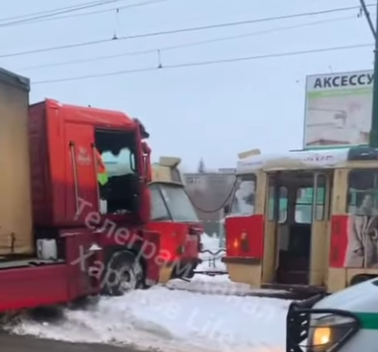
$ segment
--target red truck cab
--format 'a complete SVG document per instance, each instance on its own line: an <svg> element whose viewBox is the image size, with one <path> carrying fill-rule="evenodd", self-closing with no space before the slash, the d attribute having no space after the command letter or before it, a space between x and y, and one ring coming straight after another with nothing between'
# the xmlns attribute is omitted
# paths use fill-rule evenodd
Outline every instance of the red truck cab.
<svg viewBox="0 0 378 352"><path fill-rule="evenodd" d="M0 153L6 170L1 185L4 197L0 204L3 211L0 215L0 221L4 230L0 235L1 250L0 257L0 311L13 310L68 302L101 292L113 295L119 295L132 288L154 285L159 279L159 234L146 228L150 214L150 193L148 189L148 148L143 140L148 136L140 122L120 112L61 104L51 99L29 106L29 80L4 70L0 70L0 126L5 138L0 139L1 149ZM97 177L96 149L105 157L113 158L114 166L128 164L130 172L109 174L108 181L105 185L99 184Z"/></svg>

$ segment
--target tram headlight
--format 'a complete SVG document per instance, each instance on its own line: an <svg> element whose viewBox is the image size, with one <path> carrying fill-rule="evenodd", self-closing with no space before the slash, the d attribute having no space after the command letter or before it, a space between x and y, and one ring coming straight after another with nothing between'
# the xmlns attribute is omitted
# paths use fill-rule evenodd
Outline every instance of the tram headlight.
<svg viewBox="0 0 378 352"><path fill-rule="evenodd" d="M312 320L309 331L307 347L308 346L307 352L336 352L340 346L358 330L358 322L352 317L336 315L329 315L316 319Z"/></svg>

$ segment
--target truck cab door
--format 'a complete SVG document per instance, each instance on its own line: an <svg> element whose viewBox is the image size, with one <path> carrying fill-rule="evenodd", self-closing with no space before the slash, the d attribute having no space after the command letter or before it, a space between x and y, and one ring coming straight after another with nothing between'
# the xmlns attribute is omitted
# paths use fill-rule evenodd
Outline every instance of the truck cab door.
<svg viewBox="0 0 378 352"><path fill-rule="evenodd" d="M94 131L92 126L85 124L71 123L67 122L65 125L66 145L66 183L68 186L66 187L65 212L67 221L75 223L84 222L89 213L98 210L97 181L95 175L95 163L92 145L93 145Z"/></svg>

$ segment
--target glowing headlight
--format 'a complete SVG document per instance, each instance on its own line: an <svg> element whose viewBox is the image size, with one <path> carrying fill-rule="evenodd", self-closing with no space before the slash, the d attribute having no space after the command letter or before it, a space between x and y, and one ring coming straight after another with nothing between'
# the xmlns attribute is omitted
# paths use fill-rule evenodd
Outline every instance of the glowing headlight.
<svg viewBox="0 0 378 352"><path fill-rule="evenodd" d="M312 345L317 346L322 346L330 343L331 342L332 332L331 328L327 327L315 327L313 333L313 338Z"/></svg>
<svg viewBox="0 0 378 352"><path fill-rule="evenodd" d="M355 332L358 327L356 320L351 317L340 316L336 315L328 315L317 319L313 319L311 322L311 326L309 330L308 343L308 352L330 352L336 350L336 347L341 344Z"/></svg>

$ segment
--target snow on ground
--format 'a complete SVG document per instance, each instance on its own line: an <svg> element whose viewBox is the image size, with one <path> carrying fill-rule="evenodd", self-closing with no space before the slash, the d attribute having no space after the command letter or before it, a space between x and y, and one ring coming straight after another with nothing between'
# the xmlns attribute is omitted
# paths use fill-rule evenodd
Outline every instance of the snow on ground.
<svg viewBox="0 0 378 352"><path fill-rule="evenodd" d="M224 274L212 276L201 274L196 275L190 282L183 281L178 279L169 281L165 286L171 289L177 289L200 293L244 296L252 294L263 293L267 295L272 294L276 295L280 293L284 294L287 292L278 290L256 289L247 284L235 283L231 282L227 274L226 267L221 261L224 252L214 256L210 253L206 252L201 254L202 263L197 267L197 271L203 271L208 273L214 271L218 272L223 272ZM219 249L219 239L203 233L202 238L203 249L216 253Z"/></svg>
<svg viewBox="0 0 378 352"><path fill-rule="evenodd" d="M34 335L39 337L76 342L91 342L115 344L131 344L144 348L158 349L165 352L191 352L195 350L201 352L284 352L285 336L285 320L289 301L270 298L251 297L246 295L262 290L251 289L249 285L232 283L226 274L217 276L197 275L189 282L174 279L166 285L168 287L157 286L148 290L133 291L122 297L114 298L101 298L98 305L87 310L64 310L64 319L51 323L42 323L26 319L17 325L10 328L13 333ZM207 252L201 256L204 261L199 270L209 270L226 271L218 256L214 262ZM216 252L219 248L219 239L203 235L204 248Z"/></svg>
<svg viewBox="0 0 378 352"><path fill-rule="evenodd" d="M55 323L43 324L33 321L25 320L13 328L13 333L35 335L41 337L76 342L91 342L119 344L134 344L142 348L150 348L159 349L165 352L190 352L194 350L206 352L280 352L284 351L285 335L285 323L288 301L268 298L210 295L181 291L174 291L161 287L156 287L149 290L132 292L122 297L114 298L102 298L96 307L86 311L65 310L65 319Z"/></svg>

